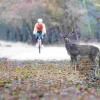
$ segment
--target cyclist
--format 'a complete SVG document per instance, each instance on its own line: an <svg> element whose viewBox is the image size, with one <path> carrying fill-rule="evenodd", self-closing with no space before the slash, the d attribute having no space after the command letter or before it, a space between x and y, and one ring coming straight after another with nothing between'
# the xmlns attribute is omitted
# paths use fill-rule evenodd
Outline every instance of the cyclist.
<svg viewBox="0 0 100 100"><path fill-rule="evenodd" d="M36 48L38 45L38 41L37 41L40 36L41 40L43 40L43 37L46 33L46 27L44 23L43 24L43 20L44 19L40 18L36 20L38 21L37 22L34 27L33 34L35 34L37 43L36 44ZM42 46L43 48L43 43Z"/></svg>

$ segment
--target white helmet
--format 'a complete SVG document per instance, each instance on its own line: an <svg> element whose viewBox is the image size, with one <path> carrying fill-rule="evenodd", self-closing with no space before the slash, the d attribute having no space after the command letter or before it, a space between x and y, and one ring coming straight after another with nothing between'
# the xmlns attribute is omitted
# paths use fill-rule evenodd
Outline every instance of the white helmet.
<svg viewBox="0 0 100 100"><path fill-rule="evenodd" d="M40 17L37 21L38 23L42 23L43 21L42 17L41 19Z"/></svg>

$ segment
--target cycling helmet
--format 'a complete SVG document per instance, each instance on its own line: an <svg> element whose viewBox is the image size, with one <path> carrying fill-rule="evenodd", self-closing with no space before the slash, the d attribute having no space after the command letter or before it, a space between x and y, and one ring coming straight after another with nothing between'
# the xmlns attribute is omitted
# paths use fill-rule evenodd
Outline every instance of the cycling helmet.
<svg viewBox="0 0 100 100"><path fill-rule="evenodd" d="M43 21L42 17L41 19L40 17L37 21L38 23L42 23Z"/></svg>

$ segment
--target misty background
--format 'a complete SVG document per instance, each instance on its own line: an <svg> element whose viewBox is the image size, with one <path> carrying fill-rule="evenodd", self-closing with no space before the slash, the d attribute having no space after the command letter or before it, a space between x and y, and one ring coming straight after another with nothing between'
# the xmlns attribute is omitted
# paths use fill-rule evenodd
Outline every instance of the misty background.
<svg viewBox="0 0 100 100"><path fill-rule="evenodd" d="M0 0L0 40L4 40L16 42L19 42L32 43L30 44L35 43L36 40L34 35L33 34L33 30L34 26L37 21L38 18L43 18L44 22L46 25L47 30L47 34L45 37L44 42L48 44L61 43L59 44L63 43L63 37L62 39L63 34L66 34L70 32L71 34L70 38L73 40L86 41L100 41L100 0Z"/></svg>

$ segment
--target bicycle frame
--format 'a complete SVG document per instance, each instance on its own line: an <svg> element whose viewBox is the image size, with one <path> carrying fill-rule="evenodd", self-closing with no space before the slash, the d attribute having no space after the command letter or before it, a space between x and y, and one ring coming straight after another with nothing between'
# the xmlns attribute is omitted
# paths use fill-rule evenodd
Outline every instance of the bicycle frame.
<svg viewBox="0 0 100 100"><path fill-rule="evenodd" d="M40 37L38 37L38 45L39 53L41 53L41 48L42 42Z"/></svg>

